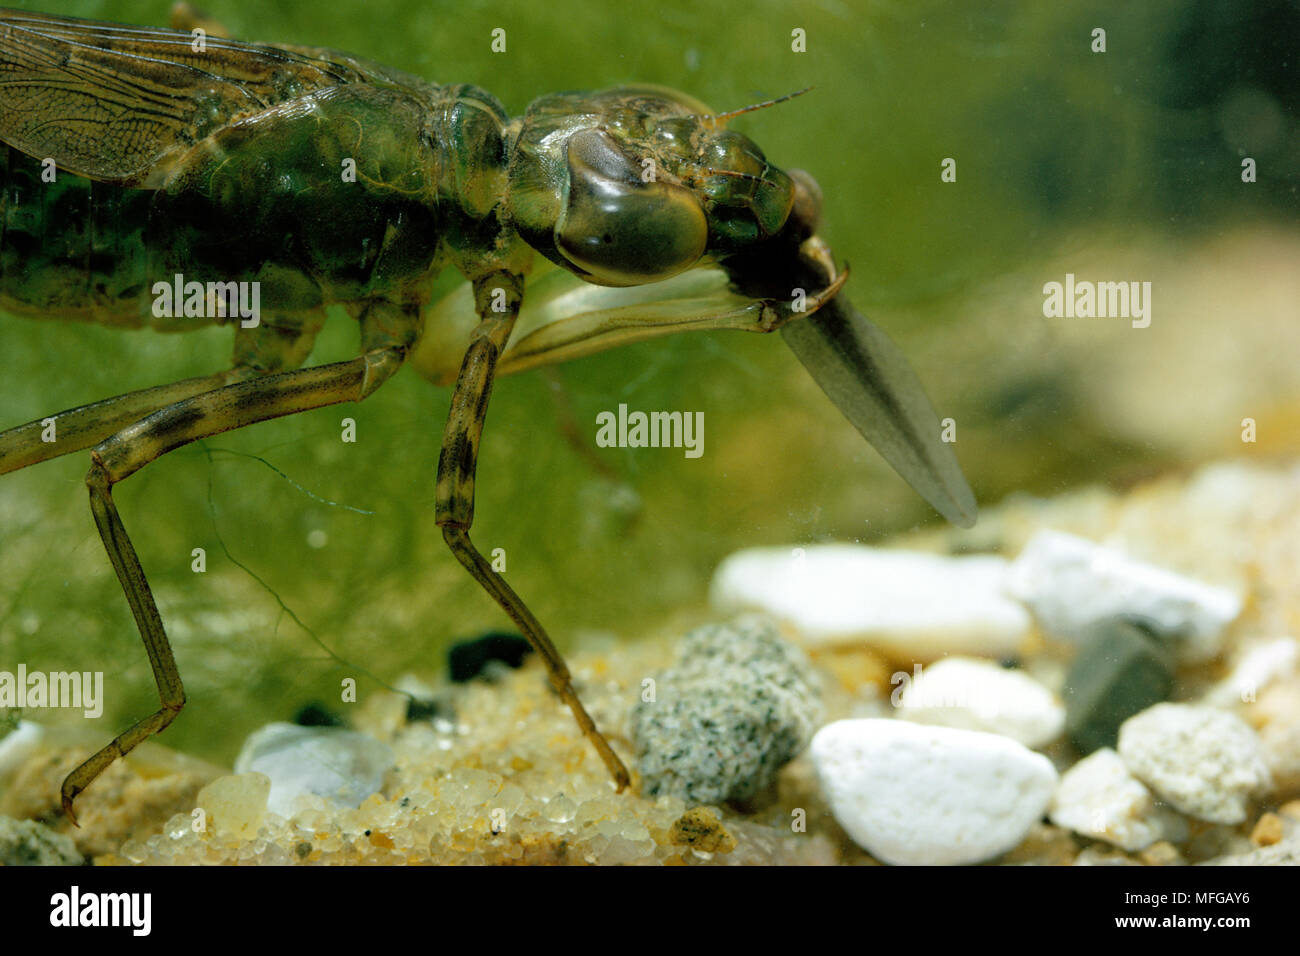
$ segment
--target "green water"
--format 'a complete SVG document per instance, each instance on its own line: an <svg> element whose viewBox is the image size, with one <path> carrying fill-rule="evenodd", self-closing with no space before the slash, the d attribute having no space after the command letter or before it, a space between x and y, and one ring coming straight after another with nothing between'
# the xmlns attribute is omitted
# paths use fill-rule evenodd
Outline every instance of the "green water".
<svg viewBox="0 0 1300 956"><path fill-rule="evenodd" d="M982 503L1021 489L1046 495L1090 480L1117 480L1181 464L1209 452L1122 435L1099 424L1067 354L1043 329L1040 255L1091 234L1133 244L1196 243L1230 226L1295 222L1296 192L1296 121L1258 49L1244 49L1261 70L1238 76L1239 44L1266 42L1270 21L1215 4L971 4L967 12L939 3L722 1L685 10L578 2L296 2L289 0L212 1L206 8L239 38L334 46L443 82L476 82L516 112L541 93L645 81L672 86L725 110L813 85L809 96L735 121L780 165L811 170L826 193L826 240L853 271L848 293L908 351L940 414L961 423L957 452ZM173 452L114 492L170 627L191 705L162 739L173 746L228 760L248 732L314 698L337 702L339 682L365 669L390 681L408 670L437 674L449 640L506 622L445 549L432 515L433 476L448 396L406 370L362 406L325 409ZM833 539L874 540L937 518L861 441L776 338L712 332L633 346L560 368L569 406L588 440L598 412L618 407L705 412L705 455L688 461L678 450L599 450L612 481L564 441L551 383L535 372L502 381L495 392L480 460L475 538L483 549L505 548L508 577L562 646L582 630L607 629L631 638L703 609L708 577L718 560L739 547ZM0 666L106 671L105 739L156 705L149 667L88 513L81 453L0 479ZM119 392L224 368L231 343L224 329L172 337L5 319L0 383L3 428ZM137 24L165 24L167 2L71 0L57 12ZM356 329L341 314L332 320L314 358L328 361L353 355ZM1268 177L1247 193L1238 188L1234 116ZM347 664L332 659L282 610L287 606ZM1108 52L1091 53L1088 35L1097 24L1108 28ZM1225 112L1225 90L1246 88L1245 106ZM943 158L957 158L957 183L939 182ZM207 549L207 573L191 572L192 548ZM340 441L342 418L356 419L357 443ZM490 52L492 29L506 29L507 52ZM791 51L793 29L806 30L807 53ZM1009 272L1032 277L1016 289L997 284ZM971 314L1002 316L1000 323L973 323Z"/></svg>

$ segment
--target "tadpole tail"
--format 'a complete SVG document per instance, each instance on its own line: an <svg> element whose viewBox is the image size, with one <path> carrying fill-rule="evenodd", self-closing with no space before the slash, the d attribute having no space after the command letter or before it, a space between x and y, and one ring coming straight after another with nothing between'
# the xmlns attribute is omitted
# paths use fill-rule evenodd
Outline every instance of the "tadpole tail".
<svg viewBox="0 0 1300 956"><path fill-rule="evenodd" d="M941 440L941 424L921 384L900 350L841 293L814 313L781 326L780 334L820 387L863 436L910 485L952 524L965 528L975 524L978 508L951 445Z"/></svg>

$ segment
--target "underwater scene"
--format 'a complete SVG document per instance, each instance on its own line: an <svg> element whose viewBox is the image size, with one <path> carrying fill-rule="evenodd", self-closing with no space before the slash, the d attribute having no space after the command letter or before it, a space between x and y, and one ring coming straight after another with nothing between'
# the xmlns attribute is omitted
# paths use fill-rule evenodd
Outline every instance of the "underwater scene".
<svg viewBox="0 0 1300 956"><path fill-rule="evenodd" d="M5 0L0 41L0 865L1296 865L1300 857L1300 7L1288 0L1047 3L729 0L640 10L586 0L375 0L322 4L292 0Z"/></svg>

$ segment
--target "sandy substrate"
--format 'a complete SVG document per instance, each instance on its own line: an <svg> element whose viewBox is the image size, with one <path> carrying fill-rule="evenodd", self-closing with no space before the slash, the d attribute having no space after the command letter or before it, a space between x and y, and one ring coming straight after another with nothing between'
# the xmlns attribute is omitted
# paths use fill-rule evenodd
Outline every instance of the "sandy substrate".
<svg viewBox="0 0 1300 956"><path fill-rule="evenodd" d="M201 788L229 772L150 744L114 767L77 801L82 827L75 831L57 808L61 777L93 748L87 737L52 732L1 781L0 815L41 821L73 838L79 851L100 864L513 864L871 864L871 858L844 835L825 804L806 753L783 770L775 787L746 805L693 810L676 798L616 794L604 769L534 662L495 681L437 689L446 716L408 722L405 697L374 693L353 712L352 726L392 746L396 759L380 791L352 810L305 796L291 820L265 813L257 787L228 781L204 794L204 826L196 830L194 812ZM1255 641L1300 633L1300 467L1223 464L1146 483L1120 494L1097 489L1074 492L1049 501L1016 497L986 511L974 531L931 531L889 543L942 553L991 552L1014 556L1035 531L1051 527L1121 547L1133 556L1246 594L1245 610L1229 630L1222 655L1212 663L1179 670L1174 700L1196 700L1229 672L1233 658ZM1300 762L1238 827L1193 822L1187 842L1130 853L1042 822L998 863L1195 863L1291 844L1300 837ZM569 658L582 699L629 764L628 715L644 678L671 664L678 634L594 637ZM890 675L912 664L861 646L814 652L813 662L822 673L827 721L854 716L889 716ZM1300 758L1300 677L1293 673L1270 684L1237 711L1278 752ZM1058 692L1070 652L1034 634L1019 654L1021 668ZM1079 758L1063 741L1044 750L1061 771ZM1282 862L1295 855L1269 850Z"/></svg>

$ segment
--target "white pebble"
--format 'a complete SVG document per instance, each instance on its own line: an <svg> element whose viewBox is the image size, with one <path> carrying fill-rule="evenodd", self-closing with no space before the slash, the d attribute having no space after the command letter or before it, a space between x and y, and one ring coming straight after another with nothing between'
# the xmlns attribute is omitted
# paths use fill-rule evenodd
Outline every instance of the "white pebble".
<svg viewBox="0 0 1300 956"><path fill-rule="evenodd" d="M1300 656L1300 646L1293 638L1285 637L1253 645L1242 655L1229 675L1208 692L1204 702L1221 707L1230 707L1243 703L1253 702L1262 688L1276 679L1293 671Z"/></svg>
<svg viewBox="0 0 1300 956"><path fill-rule="evenodd" d="M333 727L304 727L286 723L272 723L251 734L246 741L234 766L236 774L256 772L271 778L267 810L287 818L292 815L297 797L312 794L354 807L381 788L384 775L394 759L390 747L366 735Z"/></svg>
<svg viewBox="0 0 1300 956"><path fill-rule="evenodd" d="M205 812L205 825L210 824L214 832L223 838L250 840L255 836L266 811L271 783L265 775L258 773L248 773L223 776L211 781L198 792L195 806Z"/></svg>
<svg viewBox="0 0 1300 956"><path fill-rule="evenodd" d="M1005 737L974 731L920 725L898 719L840 720L821 729L811 743L811 753L825 795L839 824L859 845L883 862L899 865L951 865L977 863L994 857L1017 846L1046 810L1057 781L1057 773L1048 759Z"/></svg>
<svg viewBox="0 0 1300 956"><path fill-rule="evenodd" d="M1041 531L1032 538L1011 567L1007 580L1008 592L1028 604L1041 625L1054 636L1077 641L1096 620L1117 615L1132 615L1148 619L1165 633L1183 635L1178 647L1179 658L1187 663L1209 660L1220 651L1222 632L1240 613L1243 601L1234 592L1209 585L1132 558L1082 538L1055 531Z"/></svg>
<svg viewBox="0 0 1300 956"><path fill-rule="evenodd" d="M1131 852L1141 850L1160 840L1181 843L1188 836L1185 822L1173 812L1157 804L1149 790L1133 776L1117 753L1109 748L1101 748L1076 764L1061 777L1050 812L1051 822L1093 839L1105 841Z"/></svg>
<svg viewBox="0 0 1300 956"><path fill-rule="evenodd" d="M1118 752L1131 772L1162 798L1185 814L1215 823L1238 824L1246 820L1249 797L1271 787L1271 779L1255 732L1244 721L1226 711L1206 706L1164 703L1152 706L1124 722L1119 731Z"/></svg>
<svg viewBox="0 0 1300 956"><path fill-rule="evenodd" d="M996 556L951 557L846 544L834 544L796 548L750 549L733 554L720 565L712 582L711 599L715 607L727 613L743 609L762 609L790 624L808 646L865 642L907 659L931 659L950 654L967 654L996 657L1016 652L1030 630L1030 619L1024 608L1002 593L1007 562Z"/></svg>
<svg viewBox="0 0 1300 956"><path fill-rule="evenodd" d="M1032 748L1044 746L1059 736L1064 728L1066 710L1048 689L1024 673L1004 668L983 660L964 658L949 658L920 669L893 692L901 717L917 722L1001 734Z"/></svg>
<svg viewBox="0 0 1300 956"><path fill-rule="evenodd" d="M16 728L0 739L0 778L5 777L19 768L36 752L43 734L42 727L34 722L24 720L19 722Z"/></svg>

